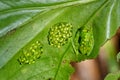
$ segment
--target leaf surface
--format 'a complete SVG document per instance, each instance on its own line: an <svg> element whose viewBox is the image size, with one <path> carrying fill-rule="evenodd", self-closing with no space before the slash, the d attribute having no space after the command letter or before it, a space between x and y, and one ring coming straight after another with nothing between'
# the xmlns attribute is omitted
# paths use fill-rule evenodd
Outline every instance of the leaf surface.
<svg viewBox="0 0 120 80"><path fill-rule="evenodd" d="M111 37L113 36L116 30L120 24L118 23L120 15L116 15L116 18L114 18L115 13L114 14L114 9L116 12L120 12L119 9L118 1L114 0L114 2L105 0L96 1L92 0L82 0L78 1L74 0L58 0L60 1L50 0L49 1L43 0L39 1L35 0L27 1L28 0L20 1L7 1L1 0L0 2L0 6L2 6L0 9L0 79L3 80L53 80L69 80L71 75L74 70L70 64L71 61L79 61L88 58L95 58L98 53L99 47L108 39L107 35L106 30L109 30L107 27L107 23L109 22L109 17L111 17L110 20L111 20L110 29L111 30L109 34L109 38ZM72 45L72 39L73 41L77 30L83 26L88 24L88 25L92 23L95 42L95 44L90 56L85 56L80 54L76 55L74 52ZM61 22L67 22L72 24L73 26L73 35L71 39L66 44L60 48L56 48L49 45L47 37L49 33L48 33L50 28L55 24ZM18 59L22 53L22 49L29 47L33 42L39 40L40 40L43 45L43 53L40 58L34 64L30 64L20 65L18 61ZM116 20L115 27L112 27L112 20L111 18L113 18ZM108 13L105 13L104 10L108 10ZM111 5L113 5L112 11L111 9ZM101 16L105 16L102 19ZM107 14L111 15L107 16Z"/></svg>

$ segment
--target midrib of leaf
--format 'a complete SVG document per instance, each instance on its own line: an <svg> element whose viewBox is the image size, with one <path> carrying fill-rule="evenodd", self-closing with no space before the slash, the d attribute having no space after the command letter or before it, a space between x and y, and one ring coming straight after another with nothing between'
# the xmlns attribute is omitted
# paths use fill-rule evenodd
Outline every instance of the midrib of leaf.
<svg viewBox="0 0 120 80"><path fill-rule="evenodd" d="M74 1L61 4L52 6L51 5L49 9L53 9L65 7L77 5L82 4L84 4L95 1L97 0L81 0L79 1Z"/></svg>
<svg viewBox="0 0 120 80"><path fill-rule="evenodd" d="M69 6L73 5L86 3L91 2L96 0L84 0L80 1L75 1L62 4L57 5L53 6L55 5L51 6L47 6L50 7L47 11L44 12L46 12L52 10L50 9L55 9ZM34 18L40 15L38 12L38 14L34 16L34 17L20 25L16 27L15 28L19 27L19 26L23 26L23 25L28 23L28 22L32 20L33 21L37 18ZM31 7L27 7L29 8L21 8L15 9L5 10L8 12L16 10L20 10L27 9L31 9ZM2 68L6 63L6 61L5 61L0 64L0 68ZM1 54L1 57L5 55L3 55L4 53L5 52L7 51L5 51L4 50L3 54ZM37 8L41 9L41 7L34 7ZM7 31L5 32L7 33L9 31L11 31L9 30ZM47 7L46 6L46 8L47 8ZM45 10L46 10L46 9L45 8ZM4 11L3 12L4 14ZM1 11L1 13L2 13L2 12ZM43 12L43 14L44 14L44 13ZM5 63L4 64L4 62L5 62Z"/></svg>
<svg viewBox="0 0 120 80"><path fill-rule="evenodd" d="M16 8L11 9L7 9L6 11L6 9L1 11L0 13L11 12L18 10L27 10L25 9L30 10L34 10L38 9L38 10L42 9L47 10L55 9L65 7L76 5L89 3L90 2L97 1L95 0L82 0L78 1L72 1L58 4L50 5L52 6L40 7L39 6L33 7L25 7L14 9Z"/></svg>
<svg viewBox="0 0 120 80"><path fill-rule="evenodd" d="M106 27L107 27L106 32L106 39L109 39L110 37L110 29L111 25L110 27L111 20L111 16L114 5L115 7L116 0L114 0L110 8L108 15Z"/></svg>
<svg viewBox="0 0 120 80"><path fill-rule="evenodd" d="M8 32L14 29L24 25L30 22L31 21L36 19L36 17L40 15L41 13L41 15L48 12L48 10L45 11L43 10L39 11L38 12L38 13L26 21L25 21L22 23L16 26L12 26L8 27L10 26L4 28L1 30L0 31L0 37L1 37L7 33ZM6 16L5 14L4 16Z"/></svg>
<svg viewBox="0 0 120 80"><path fill-rule="evenodd" d="M4 14L9 13L10 13L23 10L38 10L38 14L36 11L37 14L36 15L32 17L28 20L19 25L15 26L17 27L14 27L10 28L12 27L8 28L7 26L7 29L5 28L1 30L0 31L0 37L1 37L11 30L12 30L21 26L25 24L26 24L32 20L30 19L35 20L33 18L40 14L42 12L46 12L51 10L54 9L66 7L75 5L84 4L95 1L97 0L81 0L79 1L74 1L62 3L54 5L43 7L38 7L40 6L34 7L28 7L16 8L18 9L15 8L2 10L0 13L1 15L0 16L2 16L3 15L4 17ZM3 1L2 0L2 2L3 2ZM5 2L4 3L5 5ZM0 18L1 18L2 17L0 17Z"/></svg>
<svg viewBox="0 0 120 80"><path fill-rule="evenodd" d="M57 75L61 66L62 62L62 60L63 60L65 55L67 51L71 45L71 41L68 46L61 57L56 71L54 78L56 80Z"/></svg>
<svg viewBox="0 0 120 80"><path fill-rule="evenodd" d="M19 50L15 51L11 53L9 52L10 51L11 47L7 46L7 48L5 48L5 50L1 51L0 57L1 57L0 59L2 62L0 62L0 68L2 68L7 63L7 61L9 61L13 55L14 56ZM50 23L53 19L60 15L61 13L64 12L64 9L56 13L55 13L55 15L49 19L49 21L46 24L43 25L45 26ZM38 17L41 16L42 14L36 15L36 18L35 19ZM8 53L9 53L9 55L10 55L8 59L8 56L7 55L8 55ZM33 36L31 40L33 39ZM26 45L27 43L23 45ZM38 34L40 31L36 35ZM5 58L5 56L7 57ZM4 60L4 58L6 59ZM21 48L23 48L21 47ZM46 13L46 12L45 13ZM44 14L44 13L43 14ZM34 19L33 20L34 20ZM10 54L11 54L11 55ZM11 56L11 57L10 56Z"/></svg>

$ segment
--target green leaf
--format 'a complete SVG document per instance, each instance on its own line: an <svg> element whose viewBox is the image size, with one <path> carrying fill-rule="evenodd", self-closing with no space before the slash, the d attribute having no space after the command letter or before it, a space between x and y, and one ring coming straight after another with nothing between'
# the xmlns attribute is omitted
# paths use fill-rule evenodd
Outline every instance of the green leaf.
<svg viewBox="0 0 120 80"><path fill-rule="evenodd" d="M24 9L30 11L29 9L36 10L37 9L37 10L40 10L40 11L43 10L43 7L37 7L35 6L35 9L33 9L34 6L33 6L34 4L32 5L33 7L32 8L30 4L28 4L28 2L25 3L28 6L29 9L26 9L21 7L23 7L23 4L20 3L18 3L21 4L18 8L16 7L18 9L18 11L20 11L19 13L16 12L16 9L14 10L14 8L10 8L13 9L13 10L10 10L11 11L13 12L11 13L13 16L10 16L10 18L9 17L4 18L5 19L5 21L3 20L0 21L1 22L1 21L4 21L4 22L1 23L1 24L4 24L3 29L1 29L0 33L1 32L1 35L4 35L5 33L8 32L8 31L11 30L10 27L11 25L10 24L6 24L10 26L5 26L7 21L10 22L12 24L14 23L18 28L20 25L18 23L15 23L17 21L18 22L22 24L21 26L20 29L18 29L16 30L16 29L14 29L14 30L12 29L12 31L8 33L13 35L8 36L8 34L7 34L8 37L5 38L5 37L0 39L0 41L1 43L0 43L0 48L2 49L0 50L0 55L2 58L1 58L0 66L3 66L4 64L7 63L7 62L12 56L14 56L15 53L18 52L19 49L22 48L24 45L27 44L27 42L29 42L32 38L34 38L38 33L40 33L41 30L46 26L48 25L48 23L52 22L54 18L55 18L61 14L61 15L64 14L64 12L67 10L67 8L64 8L65 6L69 6L70 5L82 4L83 3L89 2L89 0L86 0L86 1L69 2L65 5L65 3L64 4L55 5L54 3L53 5L50 6L45 6L45 10L41 12L39 12L33 17L32 15L31 17L28 15L32 13L27 13L27 16L29 16L30 17L30 20L27 20L27 22L25 20L24 23L22 23L23 19L20 19L20 22L19 19L16 19L16 21L13 21L13 19L11 17L16 18L16 15L18 15L19 18L21 18L21 16L19 15L18 14L22 12L20 10L23 10L23 12L25 12ZM24 16L24 19L28 19L24 16L24 14L21 15ZM9 13L10 15L9 10L8 11L6 14L8 14ZM6 4L9 3L10 1L7 1ZM2 15L5 15L5 13L1 13ZM58 8L58 9L53 10L54 8ZM62 9L58 7L64 7ZM12 28L15 28L15 26L12 26ZM16 13L16 15L13 14L13 13ZM6 30L6 28L8 29L9 28L9 30ZM13 21L13 22L10 22L10 21ZM14 3L13 5L15 5ZM3 10L3 12L5 11ZM8 42L7 44L6 42ZM15 42L14 44L13 42ZM59 20L56 20L59 21ZM38 3L36 2L36 3ZM25 14L26 15L26 13ZM8 18L6 19L6 18ZM31 20L31 19L33 19ZM2 33L2 32L4 32ZM27 34L29 34L27 35ZM16 43L18 43L16 44ZM10 54L8 55L8 54ZM30 6L30 7L29 7ZM21 8L22 8L22 9ZM41 9L42 8L42 9ZM70 8L69 8L70 9ZM19 9L20 9L20 10ZM1 18L2 19L2 18ZM55 23L55 22L54 22ZM52 24L52 23L51 23ZM2 26L2 25L1 25ZM1 27L2 28L2 27ZM5 31L4 30L5 30ZM15 33L16 32L16 33ZM12 34L13 33L13 34ZM5 59L6 58L6 59Z"/></svg>
<svg viewBox="0 0 120 80"><path fill-rule="evenodd" d="M120 57L120 51L117 55L117 60L119 63Z"/></svg>
<svg viewBox="0 0 120 80"><path fill-rule="evenodd" d="M110 0L107 2L109 3L103 6L105 7L101 6L101 10L97 12L93 22L93 27L95 42L94 44L96 44L96 46L94 46L93 51L92 53L94 53L90 56L92 57L96 55L97 56L96 52L97 54L99 50L99 47L103 45L106 41L115 35L117 29L119 28L120 24L119 22L120 18L120 14L118 14L120 11L120 4L119 6L120 2L120 1L116 0Z"/></svg>
<svg viewBox="0 0 120 80"><path fill-rule="evenodd" d="M1 23L0 32L0 37L5 34L9 31L22 25L31 21L33 18L34 17L38 15L42 14L42 12L43 12L54 9L63 7L68 6L74 5L87 3L88 2L94 1L96 0L91 0L79 1L63 0L56 1L52 0L48 1L37 1L33 0L29 1L26 0L22 1L13 1L15 0L10 1L6 0L8 1L1 0L0 3L1 8L0 9L0 25Z"/></svg>
<svg viewBox="0 0 120 80"><path fill-rule="evenodd" d="M113 73L109 73L105 78L105 80L119 80L120 78L120 72L115 72Z"/></svg>
<svg viewBox="0 0 120 80"><path fill-rule="evenodd" d="M105 0L97 0L99 1L91 0L61 0L57 1L53 0L48 1L40 0L41 1L33 0L30 1L26 0L21 1L13 0L9 1L1 0L0 2L0 6L2 6L0 9L0 79L3 80L69 80L71 75L74 70L70 64L70 62L83 60L87 58L95 58L98 53L99 48L103 42L104 43L107 39L106 34L107 27L106 25L109 20L108 18L111 16L110 20L113 20L111 18L114 18L115 13L113 13L113 10L119 13L119 1L115 0L109 0L111 1ZM89 56L79 54L75 54L73 49L72 42L74 39L77 30L83 26L88 25L90 25L89 24L93 26L94 40L95 38L95 44L91 53ZM48 38L49 31L51 27L55 24L60 22L64 22L71 23L73 27L72 33L72 38L69 39L67 43L60 48L52 47L54 46L49 45ZM40 58L35 61L35 63L31 64L23 64L21 65L18 61L18 60L23 53L23 49L28 49L35 41L40 41L43 45L43 53L42 53ZM120 24L119 23L118 24L120 15L118 14L115 19L115 20L111 21L111 22L115 23L114 27L110 27L111 30L109 34L110 36L109 38L113 36L116 30ZM113 4L112 13L111 11L111 7ZM110 16L106 16L109 12ZM108 13L104 12L106 9ZM102 18L100 17L103 16Z"/></svg>

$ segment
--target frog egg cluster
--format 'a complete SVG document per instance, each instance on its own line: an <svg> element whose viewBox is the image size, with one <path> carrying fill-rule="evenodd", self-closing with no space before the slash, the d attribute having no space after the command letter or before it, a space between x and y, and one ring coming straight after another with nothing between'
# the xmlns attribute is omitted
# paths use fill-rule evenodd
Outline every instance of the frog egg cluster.
<svg viewBox="0 0 120 80"><path fill-rule="evenodd" d="M64 22L60 22L62 23L58 23L52 26L49 31L48 37L48 41L50 45L55 47L59 48L64 45L68 42L68 39L72 37L72 31L73 27L72 24Z"/></svg>
<svg viewBox="0 0 120 80"><path fill-rule="evenodd" d="M35 63L36 60L40 58L41 54L43 53L43 49L42 45L40 41L37 41L32 44L27 48L25 48L21 51L22 53L18 60L20 63L21 64L30 64Z"/></svg>
<svg viewBox="0 0 120 80"><path fill-rule="evenodd" d="M92 28L91 26L85 26L80 32L80 40L79 44L80 42L79 50L82 54L86 54L88 56L92 50L94 45L94 40Z"/></svg>

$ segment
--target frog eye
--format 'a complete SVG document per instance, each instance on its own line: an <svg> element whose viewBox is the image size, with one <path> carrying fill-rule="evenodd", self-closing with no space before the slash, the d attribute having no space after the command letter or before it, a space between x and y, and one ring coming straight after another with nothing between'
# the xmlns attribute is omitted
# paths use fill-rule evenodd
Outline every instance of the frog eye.
<svg viewBox="0 0 120 80"><path fill-rule="evenodd" d="M58 23L52 26L49 31L48 35L48 39L49 45L59 48L67 43L70 37L71 39L72 35L72 31L73 27L72 24L64 22L59 22L61 23Z"/></svg>
<svg viewBox="0 0 120 80"><path fill-rule="evenodd" d="M30 64L35 63L36 60L40 58L42 53L43 53L43 46L40 41L37 41L33 43L27 48L23 48L21 52L22 53L18 60L20 64Z"/></svg>
<svg viewBox="0 0 120 80"><path fill-rule="evenodd" d="M89 56L93 48L94 44L94 40L92 28L91 26L87 26L83 27L80 31L79 36L80 34L79 41L79 52L82 54L87 54L85 55Z"/></svg>

